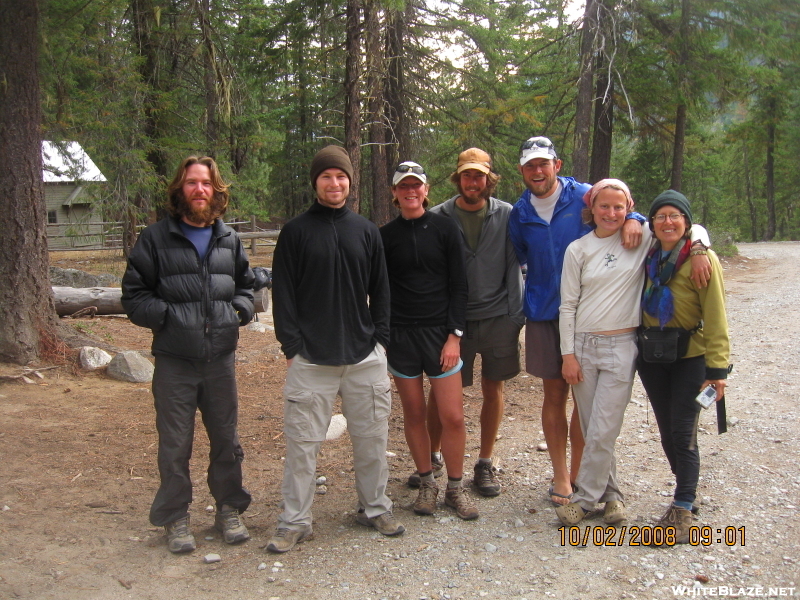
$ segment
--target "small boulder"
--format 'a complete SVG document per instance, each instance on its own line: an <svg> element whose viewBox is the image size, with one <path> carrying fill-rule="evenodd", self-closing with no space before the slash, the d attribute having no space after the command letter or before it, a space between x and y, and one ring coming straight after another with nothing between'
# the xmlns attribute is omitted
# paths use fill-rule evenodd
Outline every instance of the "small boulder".
<svg viewBox="0 0 800 600"><path fill-rule="evenodd" d="M86 370L95 370L109 364L112 359L112 356L100 348L88 346L85 346L81 348L79 355L79 361L82 368Z"/></svg>
<svg viewBox="0 0 800 600"><path fill-rule="evenodd" d="M118 380L139 383L143 383L152 381L154 371L154 367L152 363L137 352L133 351L125 351L118 354L110 361L106 372L111 377Z"/></svg>
<svg viewBox="0 0 800 600"><path fill-rule="evenodd" d="M326 440L338 439L344 432L347 428L347 422L345 416L340 414L333 415L328 429L326 435Z"/></svg>

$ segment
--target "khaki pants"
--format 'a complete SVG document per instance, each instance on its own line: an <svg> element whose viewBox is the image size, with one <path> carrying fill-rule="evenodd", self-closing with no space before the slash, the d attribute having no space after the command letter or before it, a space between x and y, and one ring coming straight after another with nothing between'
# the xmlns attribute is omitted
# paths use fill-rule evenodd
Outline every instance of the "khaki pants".
<svg viewBox="0 0 800 600"><path fill-rule="evenodd" d="M311 364L302 355L296 355L288 371L284 392L284 431L286 439L286 456L282 486L283 512L278 516L279 528L297 529L312 524L311 508L315 492L316 458L330 423L336 394L342 397L342 407L353 446L354 464L358 501L370 518L392 510L392 502L385 494L388 475L386 452L388 437L388 423L391 407L391 391L385 350L377 344L368 357L356 365L331 366Z"/></svg>
<svg viewBox="0 0 800 600"><path fill-rule="evenodd" d="M586 510L593 510L596 503L624 499L616 481L615 443L621 430L625 411L631 396L637 353L636 332L608 336L580 333L575 335L575 353L583 374L584 381L572 387L578 409L585 445L576 484L577 488L572 501L578 503Z"/></svg>

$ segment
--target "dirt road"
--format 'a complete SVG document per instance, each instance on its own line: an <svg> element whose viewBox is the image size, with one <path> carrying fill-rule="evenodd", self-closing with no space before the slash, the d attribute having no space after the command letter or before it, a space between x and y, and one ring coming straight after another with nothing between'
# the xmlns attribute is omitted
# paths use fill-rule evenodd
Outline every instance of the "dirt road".
<svg viewBox="0 0 800 600"><path fill-rule="evenodd" d="M243 332L237 367L241 389L240 433L247 456L245 475L255 500L247 516L253 540L233 548L222 543L205 508L213 503L203 480L207 447L199 422L192 468L196 492L191 516L199 547L192 555L172 556L166 550L163 532L147 524L148 507L157 485L152 397L147 386L115 382L101 375L49 370L38 384L6 383L0 385L0 598L51 599L312 599L569 598L670 598L682 595L766 595L800 596L800 527L796 518L800 504L800 327L796 317L800 299L800 243L740 245L741 258L725 263L734 368L728 394L729 433L718 436L713 410L702 414L700 494L704 502L697 525L710 527L707 545L654 549L638 545L632 528L646 526L667 507L673 483L641 385L637 384L618 445L618 469L630 516L626 537L605 531L599 518L563 535L545 492L551 475L547 455L535 449L543 440L539 420L541 389L538 380L520 375L508 387L506 413L497 450L504 489L499 498L478 498L481 519L465 523L443 506L434 517L416 517L409 508L415 494L404 485L412 466L403 441L399 402L395 402L390 433L391 494L408 532L392 540L354 523L355 496L347 436L324 444L318 472L327 477L327 493L315 499L315 537L284 556L269 555L263 549L275 526L282 464L281 388L285 366L272 333ZM107 342L129 349L147 349L150 336L121 319L97 319L76 324ZM479 391L472 389L465 397L469 424L467 469L477 453ZM204 555L220 553L221 563L203 564ZM11 365L0 365L0 375L19 372Z"/></svg>

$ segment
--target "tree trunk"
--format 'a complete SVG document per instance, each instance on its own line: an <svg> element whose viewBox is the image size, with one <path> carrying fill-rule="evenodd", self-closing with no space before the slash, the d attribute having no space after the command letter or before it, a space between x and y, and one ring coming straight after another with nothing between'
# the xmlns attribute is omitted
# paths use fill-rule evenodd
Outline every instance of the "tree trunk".
<svg viewBox="0 0 800 600"><path fill-rule="evenodd" d="M745 195L750 217L750 232L751 242L758 242L758 214L753 197L753 191L751 171L748 167L749 163L748 150L749 142L743 143L743 170L745 181Z"/></svg>
<svg viewBox="0 0 800 600"><path fill-rule="evenodd" d="M81 310L92 307L94 308L93 315L125 314L121 300L122 292L121 288L104 287L78 288L63 286L52 286L56 313L60 316L69 316ZM267 288L254 292L254 307L256 312L265 312L269 306L269 294Z"/></svg>
<svg viewBox="0 0 800 600"><path fill-rule="evenodd" d="M197 4L199 22L204 50L203 57L203 79L205 95L205 113L206 129L205 134L207 147L204 153L216 159L219 134L218 111L219 100L217 91L216 50L211 35L211 26L208 18L211 13L210 0L203 0Z"/></svg>
<svg viewBox="0 0 800 600"><path fill-rule="evenodd" d="M613 129L613 105L614 83L613 79L610 75L610 65L606 64L604 54L600 53L597 59L597 88L594 102L595 108L592 151L591 156L591 168L588 182L593 184L610 176Z"/></svg>
<svg viewBox="0 0 800 600"><path fill-rule="evenodd" d="M364 4L366 49L368 70L368 91L369 95L368 112L371 174L372 178L372 201L371 220L380 226L388 222L392 217L389 184L386 167L384 115L383 104L383 87L384 65L380 29L379 9L377 0L367 0Z"/></svg>
<svg viewBox="0 0 800 600"><path fill-rule="evenodd" d="M350 209L358 213L360 208L361 156L361 111L360 107L361 75L361 62L360 31L361 25L360 18L361 0L347 0L346 35L345 91L345 147L353 165L353 179L350 183L350 193L347 204Z"/></svg>
<svg viewBox="0 0 800 600"><path fill-rule="evenodd" d="M386 164L387 176L393 172L397 164L409 156L410 148L410 136L408 120L405 107L405 91L403 70L404 54L404 41L406 34L406 24L413 16L413 3L407 2L405 12L393 9L387 14L386 41L387 73L385 89L386 107L386 136L388 143L386 147Z"/></svg>
<svg viewBox="0 0 800 600"><path fill-rule="evenodd" d="M54 342L57 322L49 281L49 260L45 233L46 213L42 184L41 114L38 69L38 2L34 0L0 0L0 125L0 209L5 218L0 237L0 360L23 364L37 360L46 348L45 344Z"/></svg>
<svg viewBox="0 0 800 600"><path fill-rule="evenodd" d="M684 152L687 112L687 107L685 103L681 103L677 108L675 126L675 131L673 145L673 156L670 189L677 191L681 191L682 183L682 174L684 162Z"/></svg>
<svg viewBox="0 0 800 600"><path fill-rule="evenodd" d="M589 148L594 68L593 52L596 33L599 26L595 0L587 0L585 9L581 34L580 59L580 69L577 88L574 135L574 146L572 156L572 176L577 180L582 182L586 181L589 175Z"/></svg>
<svg viewBox="0 0 800 600"><path fill-rule="evenodd" d="M688 109L686 98L689 94L686 72L688 68L689 56L689 39L690 0L681 0L681 6L680 37L679 41L680 45L679 56L677 90L679 99L676 114L673 148L673 156L670 188L676 191L681 191L682 185L682 176L684 161L684 151Z"/></svg>
<svg viewBox="0 0 800 600"><path fill-rule="evenodd" d="M765 172L766 178L766 185L765 189L767 209L767 225L764 236L764 241L770 241L775 237L776 231L776 218L775 197L774 174L774 158L776 131L775 121L774 117L777 112L777 102L772 92L767 103L767 110L768 120L766 129L767 139Z"/></svg>

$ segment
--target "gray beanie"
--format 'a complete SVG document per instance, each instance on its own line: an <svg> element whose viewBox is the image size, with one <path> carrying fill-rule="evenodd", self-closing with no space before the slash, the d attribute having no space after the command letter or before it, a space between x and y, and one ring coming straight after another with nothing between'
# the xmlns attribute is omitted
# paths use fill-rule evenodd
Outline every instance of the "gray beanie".
<svg viewBox="0 0 800 600"><path fill-rule="evenodd" d="M666 205L674 206L686 216L687 222L687 230L692 226L692 216L689 201L683 194L674 190L667 190L656 197L650 207L648 218L650 222L651 231L654 216L657 211L662 207Z"/></svg>
<svg viewBox="0 0 800 600"><path fill-rule="evenodd" d="M346 150L342 147L333 145L329 145L318 151L312 160L310 170L310 176L312 187L316 187L316 181L320 174L327 169L332 168L338 168L345 172L352 183L353 177L353 167L349 156Z"/></svg>

